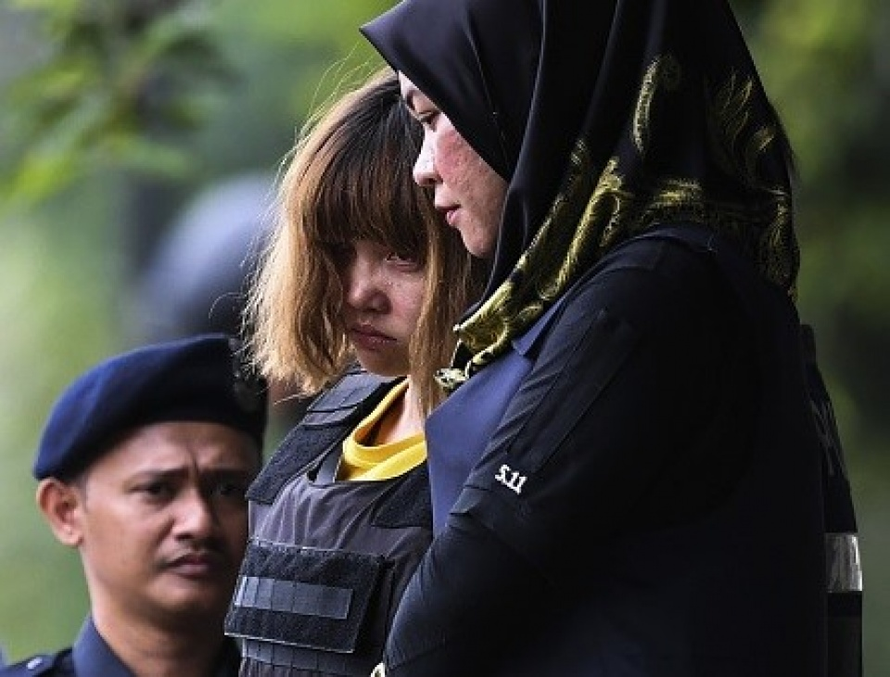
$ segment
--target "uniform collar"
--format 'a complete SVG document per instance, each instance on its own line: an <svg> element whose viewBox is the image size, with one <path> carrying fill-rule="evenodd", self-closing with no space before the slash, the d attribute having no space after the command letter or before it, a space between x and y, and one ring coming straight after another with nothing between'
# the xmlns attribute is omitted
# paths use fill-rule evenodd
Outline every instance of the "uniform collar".
<svg viewBox="0 0 890 677"><path fill-rule="evenodd" d="M95 626L91 616L87 616L72 650L77 675L100 675L104 677L134 677L133 673L115 654L99 633ZM212 677L237 677L240 660L240 656L235 643L228 637L224 643L217 667Z"/></svg>
<svg viewBox="0 0 890 677"><path fill-rule="evenodd" d="M99 633L95 626L91 616L88 616L83 625L73 648L73 657L77 675L101 675L105 677L133 677L133 674L114 653Z"/></svg>

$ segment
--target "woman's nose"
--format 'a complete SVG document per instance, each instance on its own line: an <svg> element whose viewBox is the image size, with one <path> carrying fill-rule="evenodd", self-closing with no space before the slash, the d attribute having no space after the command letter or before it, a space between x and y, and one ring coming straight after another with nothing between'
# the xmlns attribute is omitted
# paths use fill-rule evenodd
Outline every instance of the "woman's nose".
<svg viewBox="0 0 890 677"><path fill-rule="evenodd" d="M345 275L344 283L346 303L356 309L381 309L384 301L384 295L378 282L374 266L364 261L359 257L353 261Z"/></svg>
<svg viewBox="0 0 890 677"><path fill-rule="evenodd" d="M425 138L413 167L412 174L414 181L419 185L423 187L429 187L435 184L438 179L438 175L435 165L435 155L429 142Z"/></svg>

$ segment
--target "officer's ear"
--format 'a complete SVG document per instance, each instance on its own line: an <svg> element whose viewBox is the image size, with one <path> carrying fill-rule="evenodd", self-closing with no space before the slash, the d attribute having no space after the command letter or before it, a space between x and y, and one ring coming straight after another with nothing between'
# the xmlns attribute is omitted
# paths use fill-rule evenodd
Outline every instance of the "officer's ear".
<svg viewBox="0 0 890 677"><path fill-rule="evenodd" d="M65 482L57 478L49 477L40 481L36 491L36 502L56 537L60 542L71 547L76 547L80 545L82 538L82 531L80 525L80 508L83 498L76 484Z"/></svg>

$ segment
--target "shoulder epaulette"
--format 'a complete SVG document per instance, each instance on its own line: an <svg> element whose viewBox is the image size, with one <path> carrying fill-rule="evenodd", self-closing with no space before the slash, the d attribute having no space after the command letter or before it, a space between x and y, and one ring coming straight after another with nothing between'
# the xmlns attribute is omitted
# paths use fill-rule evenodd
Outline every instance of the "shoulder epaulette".
<svg viewBox="0 0 890 677"><path fill-rule="evenodd" d="M55 673L56 669L61 666L63 662L71 653L71 647L52 653L47 653L37 654L11 665L0 667L0 677L33 677Z"/></svg>

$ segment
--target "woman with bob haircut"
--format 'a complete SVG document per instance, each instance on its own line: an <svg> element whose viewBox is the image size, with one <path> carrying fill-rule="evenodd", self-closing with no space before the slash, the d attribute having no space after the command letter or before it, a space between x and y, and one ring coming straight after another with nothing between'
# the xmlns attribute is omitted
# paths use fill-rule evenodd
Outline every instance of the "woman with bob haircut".
<svg viewBox="0 0 890 677"><path fill-rule="evenodd" d="M387 68L313 118L293 150L279 186L277 222L259 264L248 300L246 322L251 355L259 371L302 396L315 396L304 418L288 433L250 490L250 540L226 626L227 633L238 638L243 656L242 675L367 675L379 660L395 606L410 575L431 539L431 514L423 423L426 414L444 397L433 373L448 361L457 341L450 329L460 313L481 291L485 266L466 252L457 233L447 228L433 206L431 193L411 182L412 161L419 149L422 131L401 102L397 77Z"/></svg>

